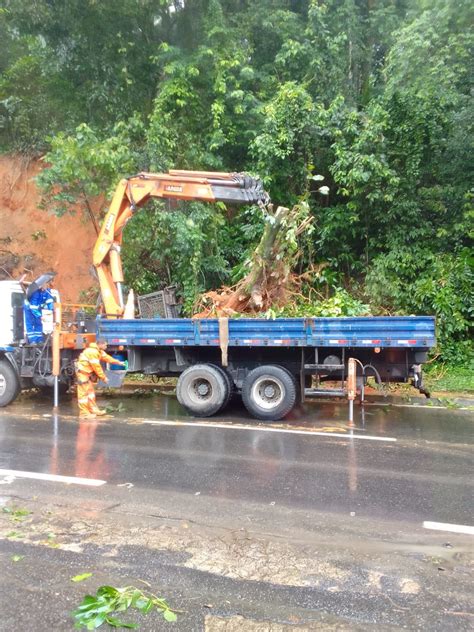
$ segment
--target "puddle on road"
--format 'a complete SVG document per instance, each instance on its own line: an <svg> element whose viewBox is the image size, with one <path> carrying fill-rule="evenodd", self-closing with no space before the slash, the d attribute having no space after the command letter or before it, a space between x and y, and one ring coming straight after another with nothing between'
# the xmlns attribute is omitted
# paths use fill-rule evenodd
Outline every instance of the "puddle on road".
<svg viewBox="0 0 474 632"><path fill-rule="evenodd" d="M74 401L69 398L60 404L60 414L53 416L48 399L22 399L6 409L0 411L0 468L31 470L47 473L105 480L118 479L122 482L136 479L136 470L128 467L130 456L124 460L121 453L134 448L128 433L121 442L121 437L132 425L136 425L141 447L149 436L159 451L168 450L177 453L180 463L193 471L197 468L208 474L230 457L236 441L241 442L242 464L246 461L255 481L269 481L289 467L297 457L296 435L281 433L255 432L252 428L268 428L348 434L352 431L365 432L363 423L351 427L347 420L347 406L340 403L309 404L295 408L285 420L273 423L266 423L250 419L242 407L236 404L230 406L224 415L206 419L199 419L199 425L193 426L193 417L186 414L173 395L154 395L117 394L109 399L105 394L100 396L100 405L115 408L110 417L87 420L78 420ZM26 438L30 437L43 445L35 463L25 460L18 447ZM233 435L212 426L216 423L243 428L234 442ZM170 427L143 425L144 419L166 421L177 424ZM370 432L385 433L386 415L381 412L377 429ZM18 417L30 420L32 424L22 424ZM166 447L160 438L166 434ZM203 424L209 424L210 428L203 428Z"/></svg>
<svg viewBox="0 0 474 632"><path fill-rule="evenodd" d="M67 398L60 406L60 414L54 416L48 399L24 399L0 411L0 468L41 472L127 484L148 485L151 478L164 488L176 488L178 479L189 492L221 495L237 498L245 493L240 480L252 480L252 493L262 497L273 484L278 485L280 498L315 497L313 476L323 476L329 486L318 489L318 501L331 508L336 501L329 490L334 485L349 496L348 502L355 505L361 491L361 467L368 471L372 465L366 459L363 445L373 441L351 441L351 434L387 438L394 437L415 447L421 442L433 444L432 452L440 446L438 460L442 464L446 450L458 450L461 443L472 444L472 415L460 411L378 406L356 407L353 426L347 420L347 402L312 401L295 408L285 420L273 423L250 420L241 406L234 404L221 416L201 420L193 427L193 418L187 415L172 395L144 395L124 394L108 398L105 394L99 396L102 407L110 404L115 410L108 419L78 420L75 402ZM422 493L427 477L420 459L410 473L400 472L398 478L412 475L412 484ZM326 433L328 438L310 437L282 432L260 432L265 428ZM303 471L314 472L310 478L296 481L295 464ZM324 450L337 442L338 458L336 462ZM379 443L386 454L397 449L398 443ZM168 421L177 425L144 425L144 420ZM239 431L231 432L212 427L217 423L229 428L238 424ZM335 437L331 440L331 433L347 436L347 440Z"/></svg>
<svg viewBox="0 0 474 632"><path fill-rule="evenodd" d="M276 422L263 422L251 419L241 403L231 403L223 414L209 418L195 418L185 412L174 395L158 395L146 391L137 393L114 393L109 397L105 394L99 396L99 404L110 409L109 417L99 420L100 424L111 422L141 423L144 419L180 422L221 423L309 431L347 433L354 432L385 436L410 437L408 438L459 442L472 437L473 412L423 407L396 407L386 404L355 406L353 423L348 422L348 403L344 400L313 400L295 407L284 420ZM33 420L43 421L54 418L50 399L31 393L8 407L0 410L0 417L21 416ZM77 408L73 399L67 395L59 405L58 417L63 421L77 421Z"/></svg>
<svg viewBox="0 0 474 632"><path fill-rule="evenodd" d="M135 393L125 392L99 395L99 404L109 408L110 416L99 423L116 422L141 423L143 419L182 422L218 423L246 425L250 426L349 434L353 432L382 436L459 443L472 442L474 415L471 411L464 411L424 407L402 407L380 404L355 405L353 425L348 420L348 405L346 400L312 400L295 407L284 420L276 422L263 422L251 419L241 403L231 403L224 413L210 418L198 419L188 415L180 405L174 395L157 395L150 391L139 390ZM21 415L33 420L44 420L52 417L51 399L30 394L5 409L0 409L0 416ZM74 400L67 396L60 404L59 415L62 420L77 421L77 410Z"/></svg>

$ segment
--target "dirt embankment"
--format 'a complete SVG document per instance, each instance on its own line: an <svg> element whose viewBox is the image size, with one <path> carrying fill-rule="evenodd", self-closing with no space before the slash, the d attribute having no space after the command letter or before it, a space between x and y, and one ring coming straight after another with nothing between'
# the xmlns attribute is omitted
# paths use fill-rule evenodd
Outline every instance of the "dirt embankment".
<svg viewBox="0 0 474 632"><path fill-rule="evenodd" d="M33 179L41 169L41 162L4 154L0 159L0 279L19 279L23 273L28 273L27 280L31 281L44 272L51 270L57 272L55 287L60 291L63 302L78 302L81 298L81 294L97 284L90 273L93 246L96 238L95 230L90 222L82 218L80 211L73 215L66 215L60 218L39 208L40 194Z"/></svg>

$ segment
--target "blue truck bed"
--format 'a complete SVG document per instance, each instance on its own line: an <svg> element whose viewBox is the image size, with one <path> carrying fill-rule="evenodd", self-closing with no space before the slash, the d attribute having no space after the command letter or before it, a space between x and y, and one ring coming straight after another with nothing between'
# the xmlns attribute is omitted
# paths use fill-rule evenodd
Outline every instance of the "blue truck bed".
<svg viewBox="0 0 474 632"><path fill-rule="evenodd" d="M297 318L280 318L273 320L254 318L228 319L228 347L362 347L371 348L380 347L429 348L435 345L435 318L431 316L395 316L391 317ZM98 319L98 336L105 338L112 345L151 346L214 346L219 347L219 319L136 319L132 320L110 319Z"/></svg>

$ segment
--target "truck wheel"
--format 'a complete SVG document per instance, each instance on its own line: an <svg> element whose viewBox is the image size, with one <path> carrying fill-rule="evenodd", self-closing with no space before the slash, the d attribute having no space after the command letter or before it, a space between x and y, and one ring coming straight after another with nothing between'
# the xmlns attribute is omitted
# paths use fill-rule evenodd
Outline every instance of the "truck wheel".
<svg viewBox="0 0 474 632"><path fill-rule="evenodd" d="M224 368L217 365L210 365L211 366L221 373L226 383L227 387L227 395L225 400L218 412L224 410L228 404L232 396L234 390L234 386L232 378L229 374Z"/></svg>
<svg viewBox="0 0 474 632"><path fill-rule="evenodd" d="M8 406L17 396L20 390L20 380L15 370L8 360L0 360L0 407Z"/></svg>
<svg viewBox="0 0 474 632"><path fill-rule="evenodd" d="M296 383L290 373L284 368L272 365L258 367L251 371L244 381L242 391L242 399L245 406L251 415L259 419L276 421L282 418L291 411L296 401Z"/></svg>
<svg viewBox="0 0 474 632"><path fill-rule="evenodd" d="M179 403L189 411L194 416L206 417L211 416L220 410L227 400L229 391L227 382L220 369L216 366L205 364L191 366L180 375L177 383L176 392Z"/></svg>

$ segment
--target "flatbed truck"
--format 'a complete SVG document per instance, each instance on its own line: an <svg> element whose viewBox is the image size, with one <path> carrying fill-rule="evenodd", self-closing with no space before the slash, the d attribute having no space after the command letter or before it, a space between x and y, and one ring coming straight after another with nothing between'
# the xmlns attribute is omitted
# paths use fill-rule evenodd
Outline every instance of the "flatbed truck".
<svg viewBox="0 0 474 632"><path fill-rule="evenodd" d="M435 342L435 319L429 316L343 318L238 318L234 319L126 318L129 301L125 301L121 255L123 229L136 212L151 199L174 201L189 200L214 203L267 205L271 202L259 179L240 173L171 170L164 174L142 173L120 181L104 219L93 252L93 262L99 282L103 313L93 324L69 323L65 332L56 318L54 343L51 335L40 345L27 344L23 330L23 294L20 284L8 281L0 282L0 407L12 402L23 387L59 385L68 388L74 378L74 362L82 349L98 335L107 340L111 349L127 356L130 371L150 375L177 377L177 398L192 415L209 416L222 411L234 393L239 395L252 417L275 421L287 415L298 400L320 395L344 395L348 391L346 382L350 357L358 362L361 385L371 373L381 382L405 382L411 379L417 388L422 389L422 366ZM340 387L327 390L321 387L327 381L340 381Z"/></svg>
<svg viewBox="0 0 474 632"><path fill-rule="evenodd" d="M309 318L281 318L270 320L260 318L220 319L157 318L153 319L112 319L100 318L75 323L73 332L62 332L60 344L59 383L64 391L72 384L74 377L74 361L84 347L98 336L107 340L111 351L126 355L131 373L160 376L177 377L177 398L192 415L207 417L221 412L233 395L241 396L245 406L253 417L269 420L280 419L289 413L297 401L321 395L344 396L349 357L360 362L359 375L362 381L372 374L381 382L406 382L411 379L416 387L422 388L421 367L435 341L435 318L427 316L403 317ZM32 345L25 341L23 326L23 292L20 284L3 280L0 284L0 406L6 406L16 398L21 390L34 387L52 388L54 384L52 338L47 336L44 343ZM326 381L341 383L339 388L323 388Z"/></svg>

